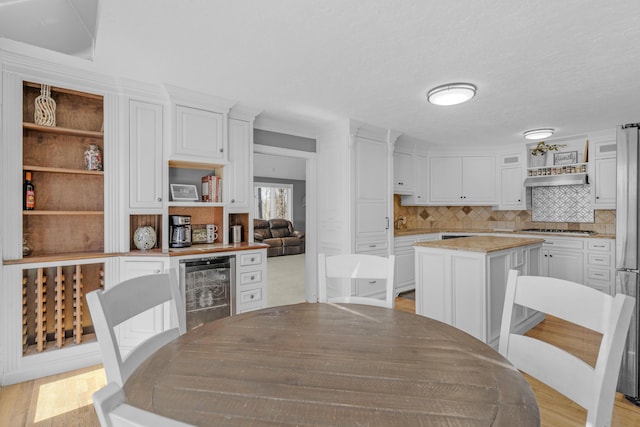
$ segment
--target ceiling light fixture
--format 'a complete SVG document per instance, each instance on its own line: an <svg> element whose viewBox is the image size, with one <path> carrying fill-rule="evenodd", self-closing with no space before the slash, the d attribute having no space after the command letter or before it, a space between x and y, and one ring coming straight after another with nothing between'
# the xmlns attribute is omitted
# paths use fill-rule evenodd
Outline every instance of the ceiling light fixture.
<svg viewBox="0 0 640 427"><path fill-rule="evenodd" d="M467 83L449 83L451 84L442 85L432 89L427 93L427 98L430 103L443 106L456 105L467 101L474 97L477 89L475 85Z"/></svg>
<svg viewBox="0 0 640 427"><path fill-rule="evenodd" d="M543 139L552 136L555 130L551 128L544 128L542 129L538 129L530 130L523 132L523 136L527 139L534 140Z"/></svg>

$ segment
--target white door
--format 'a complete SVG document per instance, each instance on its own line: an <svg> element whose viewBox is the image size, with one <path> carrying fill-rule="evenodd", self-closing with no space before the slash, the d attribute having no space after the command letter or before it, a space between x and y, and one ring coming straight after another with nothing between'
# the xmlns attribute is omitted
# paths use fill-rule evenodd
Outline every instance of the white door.
<svg viewBox="0 0 640 427"><path fill-rule="evenodd" d="M205 110L181 105L176 105L176 152L183 155L194 156L194 160L205 162L218 161L226 159L226 154L223 149L224 145L224 115L218 112Z"/></svg>
<svg viewBox="0 0 640 427"><path fill-rule="evenodd" d="M555 249L544 249L543 254L543 275L550 277L567 280L578 283L584 283L584 254ZM546 270L544 267L546 263Z"/></svg>

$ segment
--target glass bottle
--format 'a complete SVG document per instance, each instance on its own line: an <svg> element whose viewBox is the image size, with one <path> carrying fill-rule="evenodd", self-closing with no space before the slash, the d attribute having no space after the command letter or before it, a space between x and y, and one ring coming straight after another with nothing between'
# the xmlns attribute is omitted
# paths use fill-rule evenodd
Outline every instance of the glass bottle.
<svg viewBox="0 0 640 427"><path fill-rule="evenodd" d="M23 242L22 240L23 248L23 257L28 256L32 253L32 248L29 246L27 238L28 234L24 232L23 237Z"/></svg>
<svg viewBox="0 0 640 427"><path fill-rule="evenodd" d="M23 210L35 210L35 188L31 181L31 172L25 172L25 181L23 187Z"/></svg>

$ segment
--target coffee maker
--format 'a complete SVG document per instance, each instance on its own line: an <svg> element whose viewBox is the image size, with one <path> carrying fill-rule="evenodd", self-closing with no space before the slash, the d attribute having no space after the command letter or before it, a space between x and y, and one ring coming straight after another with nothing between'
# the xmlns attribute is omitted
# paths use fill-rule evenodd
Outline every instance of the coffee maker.
<svg viewBox="0 0 640 427"><path fill-rule="evenodd" d="M191 247L191 216L183 215L169 215L170 229L170 237L169 246L173 248Z"/></svg>

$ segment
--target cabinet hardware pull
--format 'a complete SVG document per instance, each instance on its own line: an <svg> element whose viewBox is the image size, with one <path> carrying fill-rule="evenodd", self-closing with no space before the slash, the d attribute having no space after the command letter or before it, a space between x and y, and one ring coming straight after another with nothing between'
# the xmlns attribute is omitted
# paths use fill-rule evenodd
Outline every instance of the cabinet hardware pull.
<svg viewBox="0 0 640 427"><path fill-rule="evenodd" d="M157 199L158 202L161 202L162 200L161 196L160 198L159 196Z"/></svg>
<svg viewBox="0 0 640 427"><path fill-rule="evenodd" d="M231 199L231 203L235 203L235 199Z"/></svg>
<svg viewBox="0 0 640 427"><path fill-rule="evenodd" d="M372 248L376 247L378 245L374 244L370 244L369 247Z"/></svg>
<svg viewBox="0 0 640 427"><path fill-rule="evenodd" d="M254 299L255 295L252 294L250 297L250 299Z"/></svg>
<svg viewBox="0 0 640 427"><path fill-rule="evenodd" d="M255 280L255 276L251 276L250 280Z"/></svg>
<svg viewBox="0 0 640 427"><path fill-rule="evenodd" d="M403 182L398 182L398 185L404 185Z"/></svg>
<svg viewBox="0 0 640 427"><path fill-rule="evenodd" d="M374 284L378 282L375 280L371 281L369 281L369 284Z"/></svg>
<svg viewBox="0 0 640 427"><path fill-rule="evenodd" d="M222 153L223 152L223 148L220 148L219 151L220 152Z"/></svg>
<svg viewBox="0 0 640 427"><path fill-rule="evenodd" d="M390 223L389 221L389 217L385 217L386 221L386 225L385 229L387 229L388 231Z"/></svg>
<svg viewBox="0 0 640 427"><path fill-rule="evenodd" d="M605 248L605 245L594 245L594 247L599 248Z"/></svg>

